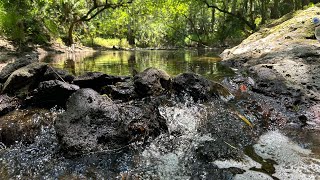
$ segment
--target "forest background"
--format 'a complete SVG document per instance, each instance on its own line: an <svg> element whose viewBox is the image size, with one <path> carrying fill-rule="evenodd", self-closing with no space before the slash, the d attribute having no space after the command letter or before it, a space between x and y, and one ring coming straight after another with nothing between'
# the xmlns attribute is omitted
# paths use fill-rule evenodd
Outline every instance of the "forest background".
<svg viewBox="0 0 320 180"><path fill-rule="evenodd" d="M52 43L59 43L67 45L78 44L94 47L104 47L113 46L126 47L164 47L168 48L177 47L218 47L236 44L254 32L258 30L271 20L279 18L291 12L312 6L319 0L0 0L0 36L5 37L21 48L36 44L43 45L48 45Z"/></svg>

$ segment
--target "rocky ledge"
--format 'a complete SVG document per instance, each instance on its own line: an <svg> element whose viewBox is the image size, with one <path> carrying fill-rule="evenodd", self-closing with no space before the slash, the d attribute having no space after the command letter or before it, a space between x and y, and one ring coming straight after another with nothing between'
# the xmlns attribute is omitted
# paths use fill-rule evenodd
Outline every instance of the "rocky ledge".
<svg viewBox="0 0 320 180"><path fill-rule="evenodd" d="M252 87L252 91L277 99L279 103L290 111L297 112L297 116L304 116L303 119L307 118L311 121L320 123L320 43L316 39L314 35L314 26L311 18L319 16L320 7L315 6L304 10L299 11L288 15L268 25L250 36L240 44L234 48L225 50L221 55L225 64L239 70L242 75L252 77L256 80L256 84Z"/></svg>

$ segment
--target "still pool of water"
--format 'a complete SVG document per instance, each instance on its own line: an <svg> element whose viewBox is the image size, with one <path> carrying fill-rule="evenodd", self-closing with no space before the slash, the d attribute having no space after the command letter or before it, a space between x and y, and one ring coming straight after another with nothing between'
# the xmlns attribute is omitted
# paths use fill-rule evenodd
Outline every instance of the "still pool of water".
<svg viewBox="0 0 320 180"><path fill-rule="evenodd" d="M133 71L135 70L139 72L144 70L149 67L155 67L166 71L169 75L174 76L184 72L195 72L213 80L220 80L224 77L234 75L233 71L229 68L219 63L221 61L216 52L208 51L184 50L138 50L136 51L113 51L91 52L87 52L75 54L62 54L53 56L49 56L44 59L44 61L49 63L54 67L67 70L74 75L80 75L86 72L101 72L112 75L132 75Z"/></svg>

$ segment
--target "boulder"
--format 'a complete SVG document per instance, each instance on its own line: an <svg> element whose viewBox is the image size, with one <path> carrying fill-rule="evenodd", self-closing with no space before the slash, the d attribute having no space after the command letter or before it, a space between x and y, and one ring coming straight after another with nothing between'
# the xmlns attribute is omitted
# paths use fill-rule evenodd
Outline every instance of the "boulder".
<svg viewBox="0 0 320 180"><path fill-rule="evenodd" d="M40 82L40 80L47 69L47 65L43 63L33 63L29 65L28 65L17 70L12 73L4 84L3 86L2 93L7 93L11 95L15 95L20 97L24 97L25 96L32 90L36 87L37 87Z"/></svg>
<svg viewBox="0 0 320 180"><path fill-rule="evenodd" d="M130 77L124 76L118 76L108 75L103 73L97 72L88 72L84 74L75 78L73 82L75 84L81 87L82 88L91 88L99 92L103 86L115 84L115 83L120 82L127 81L125 80L130 79Z"/></svg>
<svg viewBox="0 0 320 180"><path fill-rule="evenodd" d="M19 58L17 59L13 62L8 64L1 70L0 75L0 83L4 83L11 74L16 70L20 68L35 62L37 62L38 58L38 55L36 54L30 54L32 55L27 55Z"/></svg>
<svg viewBox="0 0 320 180"><path fill-rule="evenodd" d="M149 137L159 135L161 131L165 130L165 120L157 113L155 108L141 104L141 106L131 105L118 105L108 98L109 97L99 95L98 93L91 89L80 89L69 97L67 104L67 110L56 119L55 126L56 132L63 152L69 155L81 154L94 151L113 150L124 147L132 142L140 140L145 140Z"/></svg>
<svg viewBox="0 0 320 180"><path fill-rule="evenodd" d="M135 89L138 95L144 97L154 95L158 95L162 94L166 91L171 89L171 79L169 75L164 71L159 69L153 68L148 68L142 72L135 75L134 77L134 81Z"/></svg>
<svg viewBox="0 0 320 180"><path fill-rule="evenodd" d="M19 107L20 104L18 99L13 97L9 97L9 96L5 94L1 94L3 95L0 95L0 116L1 116L10 112Z"/></svg>
<svg viewBox="0 0 320 180"><path fill-rule="evenodd" d="M135 91L134 83L131 81L127 81L129 82L119 82L114 85L109 85L104 88L103 89L101 93L109 95L112 99L117 99L126 101L131 100L137 97L137 93Z"/></svg>
<svg viewBox="0 0 320 180"><path fill-rule="evenodd" d="M209 80L205 78L200 75L193 73L183 73L173 78L172 87L175 92L179 95L189 94L195 100L208 100L213 97L219 97L223 100L227 101L233 98L234 97L229 91L229 90L222 85L218 83Z"/></svg>
<svg viewBox="0 0 320 180"><path fill-rule="evenodd" d="M64 106L66 102L70 95L79 89L79 86L71 84L57 80L52 80L48 81L45 81L40 83L37 89L36 88L32 94L30 101L31 104L40 106L51 107L55 105Z"/></svg>
<svg viewBox="0 0 320 180"><path fill-rule="evenodd" d="M64 81L70 83L74 80L75 77L67 72L66 70L58 69L54 68L50 66L49 66L42 79L42 81L57 80Z"/></svg>

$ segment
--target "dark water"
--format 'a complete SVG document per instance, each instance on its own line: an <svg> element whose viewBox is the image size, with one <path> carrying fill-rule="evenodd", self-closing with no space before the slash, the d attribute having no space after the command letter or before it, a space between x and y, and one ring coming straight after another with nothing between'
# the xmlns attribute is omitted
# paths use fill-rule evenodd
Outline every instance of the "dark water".
<svg viewBox="0 0 320 180"><path fill-rule="evenodd" d="M75 75L80 75L86 72L101 72L113 75L132 75L133 70L142 71L149 67L153 67L165 70L168 74L173 76L185 72L195 72L213 80L219 80L224 77L234 75L233 71L229 68L220 64L219 61L221 60L218 56L216 52L208 51L184 50L139 50L135 51L105 51L97 53L89 53L89 52L70 55L66 54L53 56L45 58L45 61L50 63L55 67L68 70L70 72Z"/></svg>

